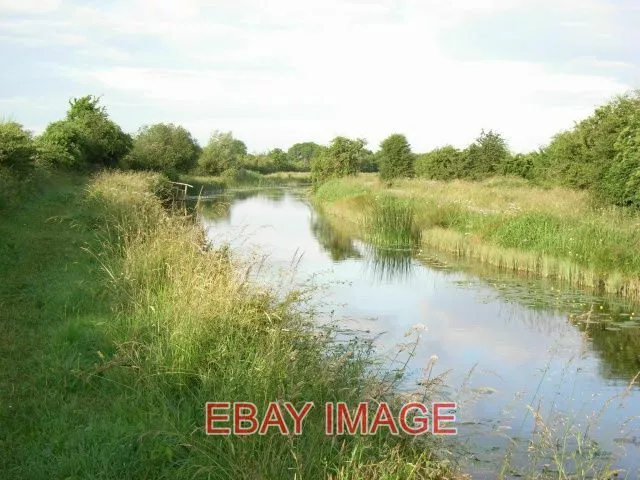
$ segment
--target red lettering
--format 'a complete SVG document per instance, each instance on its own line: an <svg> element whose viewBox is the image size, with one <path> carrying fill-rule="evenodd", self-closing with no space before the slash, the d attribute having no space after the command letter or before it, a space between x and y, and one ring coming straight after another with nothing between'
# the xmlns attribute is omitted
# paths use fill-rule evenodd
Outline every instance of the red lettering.
<svg viewBox="0 0 640 480"><path fill-rule="evenodd" d="M325 403L325 435L333 435L334 431L333 418L333 405L331 402Z"/></svg>
<svg viewBox="0 0 640 480"><path fill-rule="evenodd" d="M455 414L440 415L440 409L457 409L457 403L433 403L433 435L457 435L457 428L440 428L440 421L455 421L456 419Z"/></svg>
<svg viewBox="0 0 640 480"><path fill-rule="evenodd" d="M233 431L234 435L250 435L256 433L259 427L259 423L256 418L257 412L257 408L253 403L237 402L234 405L234 424ZM242 426L245 423L250 423L249 427ZM243 411L248 411L248 413L243 413Z"/></svg>
<svg viewBox="0 0 640 480"><path fill-rule="evenodd" d="M229 422L229 415L225 415L215 414L214 411L218 409L223 409L228 410L231 405L227 402L207 402L205 411L206 417L206 435L228 435L232 432L230 428L222 427L214 427L214 422Z"/></svg>
<svg viewBox="0 0 640 480"><path fill-rule="evenodd" d="M297 412L294 406L290 403L286 401L285 407L293 419L294 421L294 435L301 435L302 431L302 423L309 412L314 405L314 402L306 402L301 411Z"/></svg>
<svg viewBox="0 0 640 480"><path fill-rule="evenodd" d="M347 405L343 402L338 402L337 407L337 420L336 418L337 426L337 435L344 435L345 423L346 425L347 434L354 435L360 430L362 435L367 435L368 411L368 407L366 402L359 403L354 419L351 418Z"/></svg>
<svg viewBox="0 0 640 480"><path fill-rule="evenodd" d="M376 434L379 427L382 426L387 426L392 434L397 435L398 433L398 429L394 419L387 403L382 401L379 405L375 416L369 433L372 435Z"/></svg>
<svg viewBox="0 0 640 480"><path fill-rule="evenodd" d="M413 424L419 423L421 426L409 426L407 419L409 410L419 410L422 415L425 415L429 412L424 404L416 402L412 402L404 405L400 412L400 425L402 430L409 435L420 435L429 431L429 419L425 416L415 416L413 419Z"/></svg>
<svg viewBox="0 0 640 480"><path fill-rule="evenodd" d="M287 426L283 418L282 413L279 406L277 402L271 402L268 407L259 432L260 435L265 435L269 427L274 426L278 427L281 434L288 435L289 431Z"/></svg>

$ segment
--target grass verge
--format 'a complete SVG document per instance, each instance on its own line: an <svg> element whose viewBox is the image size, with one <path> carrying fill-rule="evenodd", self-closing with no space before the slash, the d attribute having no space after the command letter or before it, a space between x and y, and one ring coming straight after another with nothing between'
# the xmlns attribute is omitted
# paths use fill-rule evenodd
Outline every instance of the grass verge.
<svg viewBox="0 0 640 480"><path fill-rule="evenodd" d="M355 178L335 180L322 185L315 193L315 200L327 213L349 219L358 226L361 235L376 238L399 222L405 232L408 224L419 231L420 242L423 248L451 252L461 257L479 260L496 266L500 269L556 279L574 286L592 289L599 292L616 294L634 300L640 299L640 218L637 214L613 207L602 207L593 204L585 193L560 188L543 190L518 179L491 179L483 182L407 180L398 181L390 186L381 184L374 176L362 175ZM390 210L391 197L396 199L396 206Z"/></svg>
<svg viewBox="0 0 640 480"><path fill-rule="evenodd" d="M335 343L330 333L314 329L313 317L300 307L307 292L256 291L245 274L253 268L232 257L227 249L213 250L206 245L203 230L189 217L164 209L158 195L167 189L162 178L153 174L101 173L88 181L83 178L63 178L0 217L0 397L0 477L8 479L75 478L210 478L214 479L309 478L445 478L451 468L435 458L433 437L410 438L387 435L385 428L377 436L333 437L324 435L323 403L342 401L354 406L360 401L394 399L370 370L372 360L366 345ZM266 436L208 437L204 434L204 404L208 401L253 401L262 416L269 401L290 401L298 408L310 400L316 403L300 436L282 436L271 431Z"/></svg>

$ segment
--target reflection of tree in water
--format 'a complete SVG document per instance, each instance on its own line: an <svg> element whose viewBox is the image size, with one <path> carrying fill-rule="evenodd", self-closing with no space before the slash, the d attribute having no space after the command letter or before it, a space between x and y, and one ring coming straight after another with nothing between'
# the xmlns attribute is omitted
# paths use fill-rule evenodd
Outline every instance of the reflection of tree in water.
<svg viewBox="0 0 640 480"><path fill-rule="evenodd" d="M364 260L365 267L370 274L379 281L406 280L411 276L414 266L411 249L407 248L386 248L369 245L365 245L364 248L367 253Z"/></svg>
<svg viewBox="0 0 640 480"><path fill-rule="evenodd" d="M267 189L261 188L259 189L240 189L228 193L236 200L245 200L254 197L269 200L275 203L279 203L284 200L286 193L284 189L280 188L269 188Z"/></svg>
<svg viewBox="0 0 640 480"><path fill-rule="evenodd" d="M200 201L198 207L201 215L207 219L217 221L224 220L229 221L231 213L231 199L225 196L221 196L217 198L204 200Z"/></svg>
<svg viewBox="0 0 640 480"><path fill-rule="evenodd" d="M590 312L572 317L572 322L589 338L592 349L596 352L602 361L600 365L600 374L605 378L630 382L640 371L640 319L634 319L627 314L612 312L609 318L604 321L592 320Z"/></svg>
<svg viewBox="0 0 640 480"><path fill-rule="evenodd" d="M612 297L601 296L570 288L563 289L548 281L531 279L527 281L518 280L502 275L479 281L492 287L496 291L499 298L508 302L520 304L533 311L540 312L553 312L568 316L568 321L589 339L589 347L600 359L600 374L603 378L628 382L640 371L640 306ZM536 322L552 321L550 317L543 315L530 318ZM548 325L550 331L556 330L553 325ZM518 320L523 321L521 313Z"/></svg>
<svg viewBox="0 0 640 480"><path fill-rule="evenodd" d="M311 231L325 251L330 254L332 260L337 262L353 258L361 258L360 254L355 248L352 238L336 229L332 227L328 221L312 209L311 212Z"/></svg>

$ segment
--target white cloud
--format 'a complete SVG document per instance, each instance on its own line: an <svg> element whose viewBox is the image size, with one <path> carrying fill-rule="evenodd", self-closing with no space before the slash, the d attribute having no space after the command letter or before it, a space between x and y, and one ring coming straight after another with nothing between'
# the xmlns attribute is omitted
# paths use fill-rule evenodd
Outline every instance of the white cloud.
<svg viewBox="0 0 640 480"><path fill-rule="evenodd" d="M612 9L600 0L562 1L459 0L450 2L415 0L333 0L260 2L256 0L179 2L140 0L64 8L48 17L16 19L0 23L0 32L20 42L51 42L61 44L83 60L49 59L58 64L57 73L90 91L104 92L107 105L117 104L124 121L142 123L171 120L154 118L160 108L191 128L199 139L205 140L213 128L232 129L254 149L264 149L308 139L326 141L336 134L367 137L374 146L390 132L405 132L416 149L422 150L446 143L465 145L485 127L502 131L515 149L534 148L560 129L570 127L573 120L588 114L594 105L629 88L623 81L593 73L593 67L619 67L617 59L594 57L572 61L570 74L540 62L461 60L454 58L441 41L457 23L499 11L505 14L524 7L576 13L574 25L598 23L598 33L610 31ZM148 105L147 109L139 106L126 113L128 103ZM570 101L557 104L551 99L565 95Z"/></svg>
<svg viewBox="0 0 640 480"><path fill-rule="evenodd" d="M0 13L23 14L42 14L51 12L59 8L61 4L61 0L0 0Z"/></svg>

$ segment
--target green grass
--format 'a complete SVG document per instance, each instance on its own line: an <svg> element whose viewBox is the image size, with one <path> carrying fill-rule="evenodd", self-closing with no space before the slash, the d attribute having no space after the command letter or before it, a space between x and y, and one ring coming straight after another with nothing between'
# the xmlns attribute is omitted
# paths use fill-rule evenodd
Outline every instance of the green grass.
<svg viewBox="0 0 640 480"><path fill-rule="evenodd" d="M596 206L582 193L564 189L543 190L520 181L493 179L483 182L404 180L387 187L366 174L356 178L335 180L322 185L315 194L315 200L327 213L350 218L361 227L361 235L370 236L371 231L384 232L395 228L401 236L413 228L419 230L423 248L452 252L462 257L475 259L495 265L501 269L529 273L560 280L576 286L585 287L638 300L640 294L640 216L618 208ZM389 196L403 202L391 207Z"/></svg>
<svg viewBox="0 0 640 480"><path fill-rule="evenodd" d="M326 437L321 407L325 401L345 401L351 405L369 399L397 401L371 372L372 360L365 345L334 343L330 334L313 328L313 316L301 309L302 302L311 292L257 291L244 275L251 266L234 258L227 249L215 250L206 247L204 232L190 217L166 211L157 195L166 191L161 176L147 174L103 173L89 180L81 177L62 177L3 213L0 219L0 444L0 479L83 478L210 478L214 479L307 478L442 478L451 469L435 459L433 438L416 441L382 434L371 437ZM208 401L255 401L261 413L272 400L316 403L301 437L270 435L241 438L207 437L204 433L204 404Z"/></svg>

